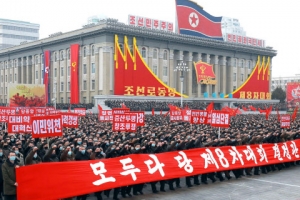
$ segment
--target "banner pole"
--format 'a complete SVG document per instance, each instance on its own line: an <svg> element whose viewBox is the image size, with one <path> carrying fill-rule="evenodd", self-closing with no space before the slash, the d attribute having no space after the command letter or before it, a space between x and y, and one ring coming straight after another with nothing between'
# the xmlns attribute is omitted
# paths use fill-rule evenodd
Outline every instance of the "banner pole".
<svg viewBox="0 0 300 200"><path fill-rule="evenodd" d="M219 126L218 134L218 138L220 141L220 128Z"/></svg>

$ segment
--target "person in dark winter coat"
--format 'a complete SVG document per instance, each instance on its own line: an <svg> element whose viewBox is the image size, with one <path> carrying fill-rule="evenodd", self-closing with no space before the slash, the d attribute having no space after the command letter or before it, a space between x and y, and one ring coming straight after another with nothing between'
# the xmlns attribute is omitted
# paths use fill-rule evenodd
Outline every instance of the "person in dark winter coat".
<svg viewBox="0 0 300 200"><path fill-rule="evenodd" d="M0 200L2 199L1 197L3 194L3 179L2 170L0 170ZM6 159L6 158L3 153L2 148L0 148L0 169L2 169L2 166Z"/></svg>
<svg viewBox="0 0 300 200"><path fill-rule="evenodd" d="M32 147L34 148L30 151L25 159L25 165L29 165L41 163L42 161L42 160L38 155L37 153L38 149L37 147Z"/></svg>
<svg viewBox="0 0 300 200"><path fill-rule="evenodd" d="M8 155L8 159L6 160L2 166L3 183L4 189L4 194L5 200L16 200L16 189L17 185L16 180L15 168L19 167L16 162L16 156L15 152L10 152Z"/></svg>

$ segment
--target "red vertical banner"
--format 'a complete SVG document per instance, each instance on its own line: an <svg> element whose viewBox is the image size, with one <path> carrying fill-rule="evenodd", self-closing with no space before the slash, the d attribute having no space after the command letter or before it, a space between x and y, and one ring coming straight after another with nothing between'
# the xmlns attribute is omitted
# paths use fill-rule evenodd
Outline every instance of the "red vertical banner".
<svg viewBox="0 0 300 200"><path fill-rule="evenodd" d="M72 87L71 86L70 97L70 103L73 104L78 104L79 102L79 66L79 44L73 44L70 46L70 50L71 60L70 58L71 66L71 79L70 83Z"/></svg>
<svg viewBox="0 0 300 200"><path fill-rule="evenodd" d="M45 95L46 103L49 103L50 102L49 98L50 100L49 91L49 78L50 62L50 51L48 50L47 49L44 53L44 64L43 83L45 86Z"/></svg>

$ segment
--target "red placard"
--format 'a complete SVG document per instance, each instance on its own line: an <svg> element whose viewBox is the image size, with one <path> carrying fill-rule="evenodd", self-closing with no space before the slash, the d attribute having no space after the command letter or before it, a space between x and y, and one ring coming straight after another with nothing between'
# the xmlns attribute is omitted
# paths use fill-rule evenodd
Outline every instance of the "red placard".
<svg viewBox="0 0 300 200"><path fill-rule="evenodd" d="M32 136L33 138L48 137L62 136L63 135L62 128L62 119L61 115L56 115L54 116L36 116L32 117Z"/></svg>
<svg viewBox="0 0 300 200"><path fill-rule="evenodd" d="M25 108L21 108L17 107L16 109L16 113L19 115L34 115L35 113L35 108L28 108L30 107Z"/></svg>
<svg viewBox="0 0 300 200"><path fill-rule="evenodd" d="M113 115L118 114L123 114L130 111L130 109L128 108L113 108L112 112L113 110Z"/></svg>
<svg viewBox="0 0 300 200"><path fill-rule="evenodd" d="M137 17L133 15L129 15L128 19L129 23L129 25L134 25L135 27L136 23L136 19Z"/></svg>
<svg viewBox="0 0 300 200"><path fill-rule="evenodd" d="M280 124L281 128L290 128L291 118L291 116L289 115L281 115L280 118Z"/></svg>
<svg viewBox="0 0 300 200"><path fill-rule="evenodd" d="M16 108L5 107L1 107L0 111L0 115L15 115L16 113Z"/></svg>
<svg viewBox="0 0 300 200"><path fill-rule="evenodd" d="M137 126L144 126L145 120L145 112L144 111L136 112L132 111L127 113L135 113L137 117Z"/></svg>
<svg viewBox="0 0 300 200"><path fill-rule="evenodd" d="M61 114L62 120L62 126L68 128L78 128L78 118L79 120L78 114L72 113L63 113Z"/></svg>
<svg viewBox="0 0 300 200"><path fill-rule="evenodd" d="M17 124L31 124L31 119L32 115L9 115L8 118L8 123Z"/></svg>
<svg viewBox="0 0 300 200"><path fill-rule="evenodd" d="M191 124L206 124L207 112L208 111L202 110L192 110L191 113Z"/></svg>
<svg viewBox="0 0 300 200"><path fill-rule="evenodd" d="M8 129L8 134L15 133L31 133L32 131L32 126L31 124L27 124L13 123L8 123L7 127Z"/></svg>
<svg viewBox="0 0 300 200"><path fill-rule="evenodd" d="M32 199L36 200L55 199L60 199L87 194L101 190L102 191L123 186L160 181L161 180L168 180L180 177L185 177L214 172L219 172L232 170L242 168L249 168L268 165L295 161L300 159L299 152L300 144L300 140L296 140L283 143L217 147L203 148L155 154L132 154L116 158L75 162L67 162L47 163L39 164L16 168L16 182L18 183L17 192L18 200L25 200ZM32 178L31 174L39 178ZM41 185L41 180L46 180ZM80 184L77 183L80 179Z"/></svg>
<svg viewBox="0 0 300 200"><path fill-rule="evenodd" d="M113 119L113 111L111 110L101 110L100 112L99 110L98 119L100 121L105 121L103 122L111 121L112 123Z"/></svg>
<svg viewBox="0 0 300 200"><path fill-rule="evenodd" d="M137 117L135 113L125 113L123 114L117 114L113 115L113 131L131 132L136 132L137 126Z"/></svg>
<svg viewBox="0 0 300 200"><path fill-rule="evenodd" d="M189 109L183 109L182 111L182 115L183 121L188 122L192 121L191 120L191 110Z"/></svg>
<svg viewBox="0 0 300 200"><path fill-rule="evenodd" d="M8 116L6 115L1 115L0 118L0 122L8 122Z"/></svg>
<svg viewBox="0 0 300 200"><path fill-rule="evenodd" d="M137 20L137 26L140 27L144 27L145 21L144 17L139 17L138 15Z"/></svg>
<svg viewBox="0 0 300 200"><path fill-rule="evenodd" d="M169 31L173 32L174 26L174 24L169 22L168 25L168 31Z"/></svg>
<svg viewBox="0 0 300 200"><path fill-rule="evenodd" d="M230 116L228 112L217 111L213 110L211 114L211 126L215 127L219 127L228 128L230 124Z"/></svg>
<svg viewBox="0 0 300 200"><path fill-rule="evenodd" d="M170 120L171 122L176 121L182 121L183 119L182 111L181 110L173 111L175 110L171 111L170 112Z"/></svg>
<svg viewBox="0 0 300 200"><path fill-rule="evenodd" d="M78 114L80 116L86 116L86 108L74 108L74 113Z"/></svg>
<svg viewBox="0 0 300 200"><path fill-rule="evenodd" d="M232 34L227 34L227 40L228 42L232 42Z"/></svg>

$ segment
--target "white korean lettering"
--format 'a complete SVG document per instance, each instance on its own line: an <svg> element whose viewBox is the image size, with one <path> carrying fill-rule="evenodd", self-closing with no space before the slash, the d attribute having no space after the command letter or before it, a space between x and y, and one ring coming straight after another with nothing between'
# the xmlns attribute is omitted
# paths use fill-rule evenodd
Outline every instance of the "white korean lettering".
<svg viewBox="0 0 300 200"><path fill-rule="evenodd" d="M141 172L141 170L137 168L134 168L136 167L132 164L130 163L132 163L132 159L130 158L125 158L127 159L123 159L119 161L123 164L123 170L125 170L125 171L120 173L121 175L126 176L130 174L131 174L133 181L136 181L137 179L136 174L134 173ZM130 165L127 165L128 164Z"/></svg>
<svg viewBox="0 0 300 200"><path fill-rule="evenodd" d="M192 160L187 158L186 154L182 151L181 151L177 153L181 154L173 158L176 160L177 160L179 168L185 167L184 168L184 170L189 173L192 173L193 171L193 166L191 166L190 162L191 164Z"/></svg>
<svg viewBox="0 0 300 200"><path fill-rule="evenodd" d="M208 153L204 153L200 154L203 159L204 157L205 161L205 165L204 167L205 169L208 168L209 163L210 164L214 164L218 170L219 168L219 166L214 157L210 149L206 149L206 152Z"/></svg>
<svg viewBox="0 0 300 200"><path fill-rule="evenodd" d="M286 143L283 143L282 147L283 151L283 157L288 157L286 158L291 159L290 153L289 152L288 147Z"/></svg>
<svg viewBox="0 0 300 200"><path fill-rule="evenodd" d="M274 158L278 158L278 160L282 161L283 159L282 157L281 159L280 151L278 146L276 142L275 145L272 147L274 151Z"/></svg>
<svg viewBox="0 0 300 200"><path fill-rule="evenodd" d="M236 161L240 161L241 165L244 165L244 162L242 158L242 154L240 154L237 150L235 146L230 147L234 150L229 149L231 150L229 150L231 156L233 157L232 164L235 164Z"/></svg>
<svg viewBox="0 0 300 200"><path fill-rule="evenodd" d="M256 165L257 163L256 157L253 151L249 145L247 145L247 149L242 151L245 153L247 161L253 160L255 163Z"/></svg>
<svg viewBox="0 0 300 200"><path fill-rule="evenodd" d="M226 159L222 150L218 148L217 149L216 147L215 152L217 155L221 164L224 168L228 168L229 167L229 163L227 159Z"/></svg>
<svg viewBox="0 0 300 200"><path fill-rule="evenodd" d="M90 165L92 169L94 174L98 176L98 175L102 178L98 180L93 182L93 185L98 186L99 186L105 183L111 182L115 182L117 180L113 177L105 177L104 173L108 172L107 171L105 168L105 167L104 163L100 161L100 162L94 164L90 164Z"/></svg>
<svg viewBox="0 0 300 200"><path fill-rule="evenodd" d="M260 157L260 161L261 163L264 159L268 164L268 159L265 151L262 145L260 144L258 148L256 148L258 153L259 153Z"/></svg>
<svg viewBox="0 0 300 200"><path fill-rule="evenodd" d="M292 148L292 155L293 155L297 158L299 158L298 151L298 149L295 142L293 140L290 145Z"/></svg>
<svg viewBox="0 0 300 200"><path fill-rule="evenodd" d="M165 175L164 171L163 170L164 165L165 167L164 163L160 163L157 157L157 156L150 154L152 155L148 155L154 160L154 162L151 159L143 162L147 165L148 169L148 172L151 174L153 174L158 170L163 178ZM152 169L151 166L155 161L155 166Z"/></svg>

